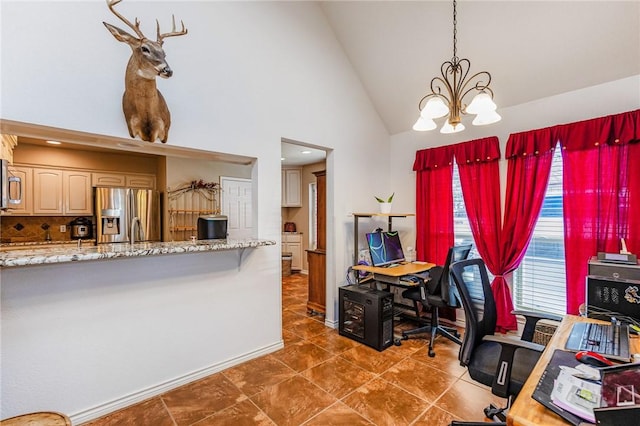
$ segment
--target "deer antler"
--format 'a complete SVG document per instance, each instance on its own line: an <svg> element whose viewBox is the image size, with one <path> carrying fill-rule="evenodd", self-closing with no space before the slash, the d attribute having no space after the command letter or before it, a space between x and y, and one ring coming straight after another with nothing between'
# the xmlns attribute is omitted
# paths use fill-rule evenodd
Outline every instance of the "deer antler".
<svg viewBox="0 0 640 426"><path fill-rule="evenodd" d="M188 33L188 31L185 27L183 22L181 19L181 27L182 27L181 31L176 31L175 17L176 16L172 15L172 31L168 33L160 34L160 26L158 21L156 18L157 28L157 42L163 45L163 39L169 37L179 36L184 35Z"/></svg>
<svg viewBox="0 0 640 426"><path fill-rule="evenodd" d="M119 19L132 29L142 40L146 38L142 32L139 27L140 26L140 22L136 16L135 20L135 24L133 24L113 8L123 0L106 0L108 6L112 13L116 15Z"/></svg>

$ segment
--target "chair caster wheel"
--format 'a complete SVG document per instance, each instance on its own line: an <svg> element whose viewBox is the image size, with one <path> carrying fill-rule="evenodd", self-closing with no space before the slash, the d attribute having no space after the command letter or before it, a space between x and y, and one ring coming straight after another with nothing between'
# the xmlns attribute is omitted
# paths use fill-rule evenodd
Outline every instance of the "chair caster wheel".
<svg viewBox="0 0 640 426"><path fill-rule="evenodd" d="M396 338L395 340L394 338L394 345L397 346L401 346L401 339ZM403 338L403 340L406 340L406 338Z"/></svg>
<svg viewBox="0 0 640 426"><path fill-rule="evenodd" d="M408 336L403 334L401 340L408 340L409 338Z"/></svg>
<svg viewBox="0 0 640 426"><path fill-rule="evenodd" d="M428 354L429 357L435 357L436 354L435 353L433 350L429 349Z"/></svg>

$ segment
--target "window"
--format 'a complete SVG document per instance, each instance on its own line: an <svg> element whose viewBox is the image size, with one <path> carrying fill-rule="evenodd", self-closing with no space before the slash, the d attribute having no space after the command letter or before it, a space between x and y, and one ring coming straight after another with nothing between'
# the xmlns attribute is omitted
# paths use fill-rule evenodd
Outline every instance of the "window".
<svg viewBox="0 0 640 426"><path fill-rule="evenodd" d="M519 268L514 272L513 285L514 305L516 309L530 310L564 315L566 311L566 292L564 238L562 188L562 158L559 144L554 151L549 181L541 211L525 256Z"/></svg>
<svg viewBox="0 0 640 426"><path fill-rule="evenodd" d="M453 209L454 223L454 245L469 244L474 244L473 248L468 258L476 258L480 257L477 251L466 210L460 180L458 166L454 161L453 168L452 186L453 196L453 201L454 205Z"/></svg>
<svg viewBox="0 0 640 426"><path fill-rule="evenodd" d="M309 207L310 205L309 214L309 247L315 250L317 247L317 237L316 233L317 225L317 192L316 183L309 183Z"/></svg>

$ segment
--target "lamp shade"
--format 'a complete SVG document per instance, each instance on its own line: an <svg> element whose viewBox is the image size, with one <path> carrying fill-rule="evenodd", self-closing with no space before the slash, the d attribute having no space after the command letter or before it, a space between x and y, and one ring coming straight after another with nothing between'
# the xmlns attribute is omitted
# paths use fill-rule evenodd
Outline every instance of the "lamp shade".
<svg viewBox="0 0 640 426"><path fill-rule="evenodd" d="M447 120L443 126L440 131L440 133L444 134L448 134L457 133L462 131L466 128L465 127L462 123L458 123L458 124L454 126L450 124L448 120Z"/></svg>
<svg viewBox="0 0 640 426"><path fill-rule="evenodd" d="M482 91L473 98L471 102L466 108L465 112L469 114L479 114L497 110L497 105L493 101L490 95L484 91Z"/></svg>
<svg viewBox="0 0 640 426"><path fill-rule="evenodd" d="M427 119L431 119L443 117L449 113L449 108L440 97L436 96L432 96L426 103L424 107L421 111L421 116Z"/></svg>
<svg viewBox="0 0 640 426"><path fill-rule="evenodd" d="M418 131L427 131L435 129L438 125L431 119L420 116L416 122L413 126L413 130Z"/></svg>
<svg viewBox="0 0 640 426"><path fill-rule="evenodd" d="M475 118L472 123L474 125L486 125L495 123L501 120L502 117L495 111L489 111L478 114Z"/></svg>

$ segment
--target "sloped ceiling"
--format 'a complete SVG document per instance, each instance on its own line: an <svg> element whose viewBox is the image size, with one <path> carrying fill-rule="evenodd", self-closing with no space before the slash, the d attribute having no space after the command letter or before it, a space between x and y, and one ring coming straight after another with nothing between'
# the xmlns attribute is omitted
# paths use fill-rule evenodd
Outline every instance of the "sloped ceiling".
<svg viewBox="0 0 640 426"><path fill-rule="evenodd" d="M485 70L491 72L496 104L502 108L634 75L640 74L640 1L458 1L457 43L458 57L471 60L471 73ZM417 101L427 92L431 79L439 74L441 64L453 56L453 9L451 1L326 1L319 4L390 134L394 134L410 130L418 115Z"/></svg>

